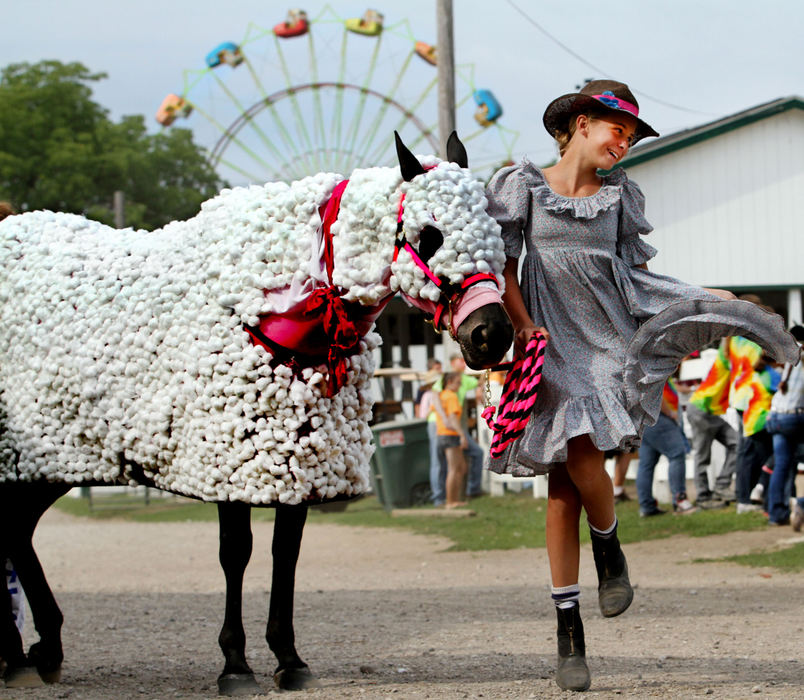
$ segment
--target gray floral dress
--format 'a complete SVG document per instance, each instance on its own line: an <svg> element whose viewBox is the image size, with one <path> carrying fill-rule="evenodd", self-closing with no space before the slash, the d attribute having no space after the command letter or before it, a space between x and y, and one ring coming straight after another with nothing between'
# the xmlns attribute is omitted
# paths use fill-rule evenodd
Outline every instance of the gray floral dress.
<svg viewBox="0 0 804 700"><path fill-rule="evenodd" d="M568 439L588 433L599 450L638 448L644 426L657 422L664 383L687 354L727 335L742 335L758 342L776 359L796 361L797 347L780 317L745 301L724 301L701 288L637 267L652 258L657 252L640 237L653 229L644 217L644 195L620 168L605 177L599 192L584 198L569 198L551 191L541 171L527 160L519 165L501 169L488 186L489 213L500 223L508 257L520 258L524 242L526 251L520 284L532 320L550 332L538 395L523 435L500 457L489 461L491 471L524 476L547 473L556 464L566 461Z"/></svg>

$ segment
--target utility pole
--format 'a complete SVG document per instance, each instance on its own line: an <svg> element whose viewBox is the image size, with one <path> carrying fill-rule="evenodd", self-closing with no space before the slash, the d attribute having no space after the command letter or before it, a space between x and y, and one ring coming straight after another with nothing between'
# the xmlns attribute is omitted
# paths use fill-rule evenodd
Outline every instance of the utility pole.
<svg viewBox="0 0 804 700"><path fill-rule="evenodd" d="M438 89L438 117L440 154L442 158L446 158L446 142L450 134L455 128L455 69L453 31L453 0L437 0L437 67Z"/></svg>
<svg viewBox="0 0 804 700"><path fill-rule="evenodd" d="M456 127L455 110L455 70L453 28L453 0L437 0L437 43L438 117L440 157L446 159L446 143L449 136ZM449 364L449 356L459 351L459 346L445 330L441 335L442 341L443 364L446 368Z"/></svg>

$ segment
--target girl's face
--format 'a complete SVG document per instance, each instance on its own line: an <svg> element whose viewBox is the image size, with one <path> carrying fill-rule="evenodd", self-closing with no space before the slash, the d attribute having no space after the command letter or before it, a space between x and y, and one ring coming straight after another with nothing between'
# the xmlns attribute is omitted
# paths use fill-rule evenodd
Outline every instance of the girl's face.
<svg viewBox="0 0 804 700"><path fill-rule="evenodd" d="M605 170L610 169L626 155L630 147L637 125L636 119L628 114L614 114L592 118L580 115L576 134L579 132L586 137L583 141L586 151L595 167Z"/></svg>

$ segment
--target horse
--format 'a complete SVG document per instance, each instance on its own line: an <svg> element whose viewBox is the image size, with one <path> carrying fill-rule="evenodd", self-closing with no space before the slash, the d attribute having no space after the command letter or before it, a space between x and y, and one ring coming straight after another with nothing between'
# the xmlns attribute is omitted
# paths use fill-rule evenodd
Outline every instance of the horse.
<svg viewBox="0 0 804 700"><path fill-rule="evenodd" d="M447 159L413 155L395 134L399 167L357 169L347 179L325 172L296 182L227 189L203 205L198 216L154 232L114 230L76 215L30 212L0 222L0 477L0 559L12 561L28 599L39 638L26 653L10 612L10 595L0 595L0 650L7 687L58 682L61 673L63 617L31 542L41 515L74 485L139 484L218 504L221 563L226 579L226 611L218 640L225 662L217 683L221 695L260 693L245 655L241 582L252 552L251 507L275 507L272 585L265 639L278 660L273 680L280 689L302 689L317 681L296 650L293 623L295 572L309 506L359 497L369 490L372 354L380 342L372 324L395 293L431 317L436 330L446 330L457 341L469 367L480 369L497 365L511 345L514 332L500 299L504 253L498 224L487 214L484 187L469 172L465 148L454 132L447 143Z"/></svg>

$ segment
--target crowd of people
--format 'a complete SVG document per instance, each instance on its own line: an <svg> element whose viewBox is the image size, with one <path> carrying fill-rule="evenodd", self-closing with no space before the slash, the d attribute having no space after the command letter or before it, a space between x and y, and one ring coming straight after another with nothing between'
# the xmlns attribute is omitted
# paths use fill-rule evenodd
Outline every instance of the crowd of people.
<svg viewBox="0 0 804 700"><path fill-rule="evenodd" d="M798 532L804 523L804 496L793 502L798 463L804 461L804 363L780 365L767 356L759 345L746 338L736 336L721 340L710 371L695 387L670 378L665 385L662 409L657 425L646 427L640 449L636 484L641 516L648 517L666 514L652 494L654 468L661 454L669 460L668 477L674 513L684 514L736 504L736 513L763 512L772 526L791 525ZM695 499L694 505L686 494L686 457L690 452L693 460ZM709 480L712 466L712 445L716 442L722 446L723 460L714 470L714 480ZM797 325L790 330L800 346L804 341L804 327ZM682 410L679 400L679 392L691 395ZM748 300L760 304L758 297L746 295ZM685 424L689 426L689 440L685 432Z"/></svg>

